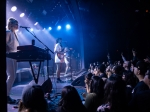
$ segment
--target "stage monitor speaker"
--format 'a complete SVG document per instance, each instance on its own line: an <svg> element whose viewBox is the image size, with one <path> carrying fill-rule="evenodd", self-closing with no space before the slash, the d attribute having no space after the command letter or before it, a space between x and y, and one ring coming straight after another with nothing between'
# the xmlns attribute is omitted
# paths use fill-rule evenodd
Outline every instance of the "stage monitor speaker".
<svg viewBox="0 0 150 112"><path fill-rule="evenodd" d="M45 80L42 84L39 80L37 84L37 85L41 85L41 86L43 90L44 94L50 93L52 90L52 83L50 78L47 78L46 81ZM36 84L34 80L32 80L29 84L29 85L33 85Z"/></svg>
<svg viewBox="0 0 150 112"><path fill-rule="evenodd" d="M73 86L83 86L84 88L85 84L84 82L85 78L85 75L88 73L86 72L82 73L84 74L78 75L80 76L76 78L71 84Z"/></svg>
<svg viewBox="0 0 150 112"><path fill-rule="evenodd" d="M50 78L49 78L41 85L43 90L45 94L48 93L50 93L52 90L52 83Z"/></svg>

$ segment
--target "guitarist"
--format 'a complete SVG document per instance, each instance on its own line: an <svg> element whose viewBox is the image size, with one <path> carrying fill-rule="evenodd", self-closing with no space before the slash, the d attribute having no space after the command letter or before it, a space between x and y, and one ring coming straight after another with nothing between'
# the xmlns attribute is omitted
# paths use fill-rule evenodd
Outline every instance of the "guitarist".
<svg viewBox="0 0 150 112"><path fill-rule="evenodd" d="M56 42L54 49L55 57L56 69L57 83L61 83L65 82L60 79L60 74L62 66L62 63L64 63L64 54L62 46L62 38L58 38L57 37Z"/></svg>

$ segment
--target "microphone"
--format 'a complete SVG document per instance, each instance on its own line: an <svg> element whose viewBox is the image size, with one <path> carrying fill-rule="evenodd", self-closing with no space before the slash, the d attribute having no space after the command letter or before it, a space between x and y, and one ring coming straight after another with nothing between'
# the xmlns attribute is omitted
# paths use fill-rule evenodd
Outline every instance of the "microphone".
<svg viewBox="0 0 150 112"><path fill-rule="evenodd" d="M68 41L61 41L65 43L66 42Z"/></svg>
<svg viewBox="0 0 150 112"><path fill-rule="evenodd" d="M29 28L31 27L21 26L19 27L22 28Z"/></svg>

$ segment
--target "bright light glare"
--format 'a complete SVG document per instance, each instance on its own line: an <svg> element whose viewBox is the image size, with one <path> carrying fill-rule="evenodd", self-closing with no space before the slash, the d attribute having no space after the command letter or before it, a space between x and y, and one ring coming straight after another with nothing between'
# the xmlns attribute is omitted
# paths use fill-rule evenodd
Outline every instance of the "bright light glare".
<svg viewBox="0 0 150 112"><path fill-rule="evenodd" d="M21 12L20 17L24 17L24 15L26 14L22 13Z"/></svg>
<svg viewBox="0 0 150 112"><path fill-rule="evenodd" d="M31 28L30 31L33 31L33 28Z"/></svg>
<svg viewBox="0 0 150 112"><path fill-rule="evenodd" d="M16 5L15 7L14 5L11 9L11 11L15 12L17 9Z"/></svg>
<svg viewBox="0 0 150 112"><path fill-rule="evenodd" d="M52 30L52 27L49 27L49 30Z"/></svg>
<svg viewBox="0 0 150 112"><path fill-rule="evenodd" d="M70 29L71 27L68 23L66 26L67 29Z"/></svg>
<svg viewBox="0 0 150 112"><path fill-rule="evenodd" d="M61 28L61 26L58 26L57 29L60 30Z"/></svg>
<svg viewBox="0 0 150 112"><path fill-rule="evenodd" d="M39 23L37 22L33 25L37 25Z"/></svg>

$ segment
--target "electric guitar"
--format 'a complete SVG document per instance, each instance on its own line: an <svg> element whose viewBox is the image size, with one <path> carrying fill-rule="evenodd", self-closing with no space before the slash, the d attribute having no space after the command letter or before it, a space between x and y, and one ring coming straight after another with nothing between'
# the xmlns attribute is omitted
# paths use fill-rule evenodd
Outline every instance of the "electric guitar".
<svg viewBox="0 0 150 112"><path fill-rule="evenodd" d="M71 50L65 51L64 50L63 48L62 51L59 53L57 53L57 57L62 61L60 62L64 62L64 58L66 57L67 61L71 60L69 59L71 58L67 56L67 58L65 54L66 53L67 53Z"/></svg>
<svg viewBox="0 0 150 112"><path fill-rule="evenodd" d="M60 62L64 62L64 52L59 52L61 53L57 53L57 57L62 61Z"/></svg>
<svg viewBox="0 0 150 112"><path fill-rule="evenodd" d="M67 55L65 54L69 52L67 51L65 52L57 53L57 56L63 63L65 59L66 58L69 63L70 59L69 55Z"/></svg>

